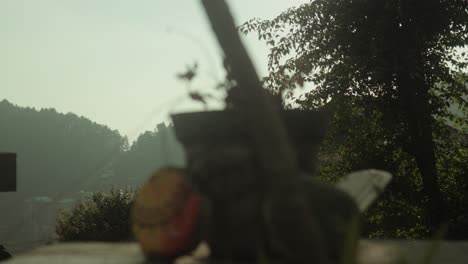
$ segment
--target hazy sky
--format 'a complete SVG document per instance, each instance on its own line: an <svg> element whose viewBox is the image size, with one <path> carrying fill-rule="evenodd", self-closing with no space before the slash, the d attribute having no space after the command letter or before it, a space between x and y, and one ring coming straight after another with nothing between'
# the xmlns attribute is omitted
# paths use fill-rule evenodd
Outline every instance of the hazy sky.
<svg viewBox="0 0 468 264"><path fill-rule="evenodd" d="M15 104L39 108L52 107L61 112L73 112L110 127L133 139L144 130L152 130L157 123L167 119L170 112L203 110L202 106L184 98L187 93L187 87L175 78L176 73L184 70L186 65L198 61L200 68L200 78L193 84L193 90L212 91L216 79L221 79L220 52L198 0L4 0L0 0L0 100L6 99ZM288 8L309 1L305 0L231 0L229 3L239 24L253 17L271 18ZM266 72L266 47L252 35L244 40L261 74ZM214 103L211 108L220 107Z"/></svg>

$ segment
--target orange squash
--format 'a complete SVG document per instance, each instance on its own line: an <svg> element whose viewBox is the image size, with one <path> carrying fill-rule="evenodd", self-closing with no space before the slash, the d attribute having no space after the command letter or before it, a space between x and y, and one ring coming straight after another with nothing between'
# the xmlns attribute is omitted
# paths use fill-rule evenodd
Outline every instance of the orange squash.
<svg viewBox="0 0 468 264"><path fill-rule="evenodd" d="M182 170L174 168L163 168L156 172L142 188L137 195L132 212L132 230L144 253L150 256L155 256L165 258L175 258L193 250L200 241L197 237L197 229L200 225L201 209L201 202L200 195L192 188Z"/></svg>

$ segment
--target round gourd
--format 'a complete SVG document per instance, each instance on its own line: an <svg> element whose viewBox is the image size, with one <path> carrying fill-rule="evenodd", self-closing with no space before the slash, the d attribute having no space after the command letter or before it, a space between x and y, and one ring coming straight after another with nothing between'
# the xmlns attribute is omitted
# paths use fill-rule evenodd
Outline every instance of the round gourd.
<svg viewBox="0 0 468 264"><path fill-rule="evenodd" d="M164 168L157 171L141 189L136 196L135 203L132 210L132 230L144 253L150 257L169 258L174 258L185 254L193 250L201 240L200 234L202 213L202 200L200 194L195 191L189 183L182 170L174 168Z"/></svg>

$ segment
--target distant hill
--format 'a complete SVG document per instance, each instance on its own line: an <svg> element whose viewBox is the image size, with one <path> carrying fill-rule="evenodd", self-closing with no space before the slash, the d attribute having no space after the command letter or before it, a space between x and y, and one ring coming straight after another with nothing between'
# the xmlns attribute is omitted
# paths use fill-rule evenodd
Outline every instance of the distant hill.
<svg viewBox="0 0 468 264"><path fill-rule="evenodd" d="M3 99L0 103L0 151L16 152L18 156L18 193L28 196L51 196L61 192L75 191L82 182L90 178L97 177L103 172L101 166L114 156L118 156L120 152L124 151L123 147L127 144L125 139L117 131L96 123L84 117L80 117L72 113L62 114L51 108L37 110L33 108L19 107Z"/></svg>
<svg viewBox="0 0 468 264"><path fill-rule="evenodd" d="M184 155L181 147L175 139L171 128L163 124L158 124L154 131L145 131L130 147L126 138L117 131L73 113L60 113L52 108L39 109L18 106L3 99L0 103L0 152L17 152L18 186L16 193L0 193L0 242L20 250L52 236L56 210L61 207L69 206L84 193L128 186L137 187L145 181L153 170L165 165L183 166L184 162Z"/></svg>

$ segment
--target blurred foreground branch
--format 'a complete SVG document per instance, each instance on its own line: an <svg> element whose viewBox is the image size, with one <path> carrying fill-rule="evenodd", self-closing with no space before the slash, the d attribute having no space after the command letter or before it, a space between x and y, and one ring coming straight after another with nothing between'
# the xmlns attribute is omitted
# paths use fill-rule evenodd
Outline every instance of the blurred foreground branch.
<svg viewBox="0 0 468 264"><path fill-rule="evenodd" d="M296 263L312 262L317 263L325 263L324 246L316 218L312 214L306 198L306 193L300 187L299 177L300 173L297 164L285 127L277 111L281 109L277 109L262 87L252 62L242 44L235 24L226 2L222 0L201 0L219 43L226 57L227 62L231 68L232 74L238 85L231 89L239 89L236 92L239 97L234 107L238 111L245 117L257 157L263 170L264 182L266 186L265 202L267 218L271 227L268 239L273 239L279 242L285 256Z"/></svg>

